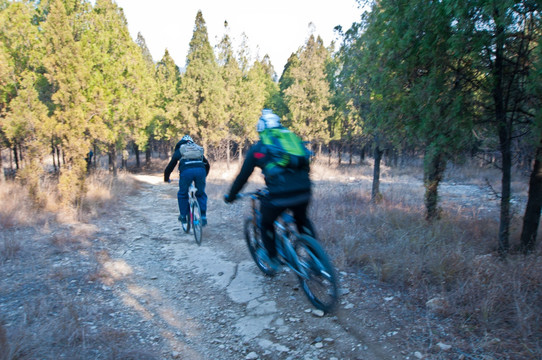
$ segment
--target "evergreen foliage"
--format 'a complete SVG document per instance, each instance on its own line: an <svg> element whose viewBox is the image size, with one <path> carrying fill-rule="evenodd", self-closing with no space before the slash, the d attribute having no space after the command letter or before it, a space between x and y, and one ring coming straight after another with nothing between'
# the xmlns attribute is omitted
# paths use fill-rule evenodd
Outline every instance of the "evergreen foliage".
<svg viewBox="0 0 542 360"><path fill-rule="evenodd" d="M209 42L206 24L201 11L198 11L195 21L194 31L190 43L187 57L186 70L182 77L180 92L178 99L178 121L182 122L182 127L187 133L191 133L193 138L199 140L205 148L210 144L217 145L227 132L227 117L224 107L226 103L226 96L224 90L225 84L223 79L212 48Z"/></svg>
<svg viewBox="0 0 542 360"><path fill-rule="evenodd" d="M321 38L311 35L304 46L299 49L296 57L291 57L292 61L287 66L287 76L283 76L282 90L288 111L286 115L287 123L293 131L299 134L303 139L320 144L327 144L330 138L328 124L333 114L330 87L326 71L330 56L328 51L324 46Z"/></svg>
<svg viewBox="0 0 542 360"><path fill-rule="evenodd" d="M246 35L242 34L241 45L235 50L226 22L222 39L214 50L210 43L202 12L197 12L186 62L182 72L167 50L155 64L142 34L131 39L123 12L112 0L53 0L45 2L1 0L0 5L0 150L10 149L19 178L26 183L36 202L40 203L39 182L44 173L59 172L59 189L65 204L77 204L85 190L86 156L90 149L110 156L111 171L116 171L116 155L132 145L136 151L146 150L148 162L152 148L169 151L182 134L188 133L217 156L237 154L241 160L244 148L257 139L255 124L262 108L272 108L292 130L321 150L338 150L339 160L343 149L359 153L361 161L369 144L374 150L373 199L381 197L378 186L380 159L394 153L421 155L424 159L425 198L428 220L438 220L438 187L448 163L467 156L498 153L497 164L502 170L501 226L498 245L504 254L509 248L510 225L511 175L515 159L541 159L540 92L540 58L541 12L539 1L481 0L464 2L409 0L374 0L371 10L348 30L336 29L343 37L338 51L325 47L321 38L313 33L289 58L278 80L268 55L255 59L251 56ZM540 214L542 182L536 181L542 165L534 163L522 238L524 249L533 249Z"/></svg>

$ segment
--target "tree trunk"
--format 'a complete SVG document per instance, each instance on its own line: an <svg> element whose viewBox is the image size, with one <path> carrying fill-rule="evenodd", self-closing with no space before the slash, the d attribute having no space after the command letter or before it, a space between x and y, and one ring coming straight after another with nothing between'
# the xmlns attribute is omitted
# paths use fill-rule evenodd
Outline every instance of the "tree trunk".
<svg viewBox="0 0 542 360"><path fill-rule="evenodd" d="M136 159L136 168L140 168L141 164L140 159L140 151L138 146L136 145L134 145L134 151Z"/></svg>
<svg viewBox="0 0 542 360"><path fill-rule="evenodd" d="M380 180L380 167L382 158L383 150L380 149L378 139L376 142L374 152L374 158L373 177L371 197L371 202L374 204L378 203L381 200L382 196L379 190Z"/></svg>
<svg viewBox="0 0 542 360"><path fill-rule="evenodd" d="M55 146L57 157L57 164L58 170L59 172L61 168L60 157L60 150L58 146L58 145Z"/></svg>
<svg viewBox="0 0 542 360"><path fill-rule="evenodd" d="M504 34L505 28L501 25L497 25L496 34L497 39L495 48L494 77L495 78L493 92L493 98L495 106L495 114L498 131L502 161L502 193L500 209L499 244L499 251L502 256L509 250L510 203L511 193L511 168L512 164L511 145L512 123L507 118L505 104L503 85L504 79L504 46Z"/></svg>
<svg viewBox="0 0 542 360"><path fill-rule="evenodd" d="M51 150L52 160L54 172L55 174L57 171L57 167L55 161L55 149L54 144L51 143Z"/></svg>
<svg viewBox="0 0 542 360"><path fill-rule="evenodd" d="M535 247L537 234L542 206L542 139L536 151L536 155L532 172L530 176L528 199L525 211L521 236L521 242L520 246L523 253L527 254L533 251Z"/></svg>
<svg viewBox="0 0 542 360"><path fill-rule="evenodd" d="M18 151L20 167L23 168L25 167L25 156L23 154L23 149L21 144L19 144L18 146L17 144L18 150Z"/></svg>
<svg viewBox="0 0 542 360"><path fill-rule="evenodd" d="M18 154L17 147L15 144L12 149L13 153L14 160L15 162L15 166L16 170L19 170L19 159Z"/></svg>
<svg viewBox="0 0 542 360"><path fill-rule="evenodd" d="M93 159L93 163L92 165L95 170L97 168L98 158L98 150L96 144L94 144L93 147L93 152L94 154Z"/></svg>
<svg viewBox="0 0 542 360"><path fill-rule="evenodd" d="M150 167L151 161L151 145L149 144L145 152L145 163L147 168Z"/></svg>
<svg viewBox="0 0 542 360"><path fill-rule="evenodd" d="M427 149L425 157L424 176L425 196L426 216L426 220L431 221L438 219L439 215L438 206L438 187L445 171L446 163L444 156L440 151L432 149Z"/></svg>
<svg viewBox="0 0 542 360"><path fill-rule="evenodd" d="M501 141L502 169L502 179L501 183L502 189L502 194L500 208L499 244L499 251L501 255L505 253L509 250L509 237L510 215L511 184L511 173L512 157L510 145L510 138L508 130L499 130ZM508 126L502 125L501 128L505 128Z"/></svg>
<svg viewBox="0 0 542 360"><path fill-rule="evenodd" d="M230 160L231 162L230 156L231 140L228 138L226 141L226 155L227 167L228 171L230 167Z"/></svg>
<svg viewBox="0 0 542 360"><path fill-rule="evenodd" d="M2 152L2 148L0 146L0 183L1 183L5 181L5 178L3 166Z"/></svg>
<svg viewBox="0 0 542 360"><path fill-rule="evenodd" d="M349 144L349 165L351 166L353 162L353 149L352 142L350 139Z"/></svg>
<svg viewBox="0 0 542 360"><path fill-rule="evenodd" d="M238 147L239 149L239 164L242 164L243 162L243 142L241 142Z"/></svg>
<svg viewBox="0 0 542 360"><path fill-rule="evenodd" d="M108 153L109 161L109 171L111 171L113 172L113 176L116 177L117 175L117 158L116 149L114 145L112 147L111 145Z"/></svg>

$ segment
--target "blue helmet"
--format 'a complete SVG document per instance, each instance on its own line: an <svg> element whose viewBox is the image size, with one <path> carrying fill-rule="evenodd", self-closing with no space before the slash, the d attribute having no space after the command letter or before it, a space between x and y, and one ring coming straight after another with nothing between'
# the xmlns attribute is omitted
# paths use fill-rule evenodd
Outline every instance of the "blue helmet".
<svg viewBox="0 0 542 360"><path fill-rule="evenodd" d="M184 135L181 140L181 141L194 142L190 135Z"/></svg>
<svg viewBox="0 0 542 360"><path fill-rule="evenodd" d="M276 128L280 127L281 125L280 118L278 115L274 114L272 110L270 109L263 109L262 114L258 121L257 126L257 131L260 132L264 131L265 129Z"/></svg>

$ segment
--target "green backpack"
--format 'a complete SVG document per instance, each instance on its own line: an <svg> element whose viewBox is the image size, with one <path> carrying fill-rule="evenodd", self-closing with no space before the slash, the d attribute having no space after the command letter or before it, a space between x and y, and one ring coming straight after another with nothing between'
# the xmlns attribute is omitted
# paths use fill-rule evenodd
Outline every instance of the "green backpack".
<svg viewBox="0 0 542 360"><path fill-rule="evenodd" d="M265 175L274 175L289 170L293 170L307 168L310 163L311 152L305 147L301 139L294 133L285 127L267 129L260 133L260 137L263 144L267 146L268 152L271 156L271 160L266 164L263 170Z"/></svg>

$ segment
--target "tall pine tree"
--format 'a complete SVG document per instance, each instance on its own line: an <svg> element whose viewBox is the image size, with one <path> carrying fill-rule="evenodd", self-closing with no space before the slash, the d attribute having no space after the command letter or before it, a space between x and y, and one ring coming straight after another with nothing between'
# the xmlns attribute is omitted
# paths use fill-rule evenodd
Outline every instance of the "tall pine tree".
<svg viewBox="0 0 542 360"><path fill-rule="evenodd" d="M333 112L331 98L330 86L326 72L326 66L330 58L330 54L324 46L321 38L311 35L304 46L299 49L297 55L300 63L291 65L288 70L292 82L284 91L285 101L289 111L287 115L288 123L292 129L304 139L318 144L320 148L329 141L329 132L328 123Z"/></svg>
<svg viewBox="0 0 542 360"><path fill-rule="evenodd" d="M199 139L206 149L208 144L218 144L227 133L227 118L225 110L225 103L224 82L212 48L209 42L206 24L201 11L197 12L194 29L187 56L186 71L182 76L180 98L179 97L180 111L179 120L195 139Z"/></svg>
<svg viewBox="0 0 542 360"><path fill-rule="evenodd" d="M90 115L88 99L84 95L90 80L90 68L84 63L82 53L82 44L78 40L82 32L81 28L74 26L84 13L84 8L78 4L66 4L61 0L53 0L46 21L43 25L43 35L46 51L44 62L47 78L53 89L52 101L54 105L53 117L56 123L57 132L62 135L62 147L66 164L62 169L59 181L59 187L63 202L67 204L79 203L85 191L85 180L86 168L85 157L89 150L90 142L87 134L87 125Z"/></svg>

